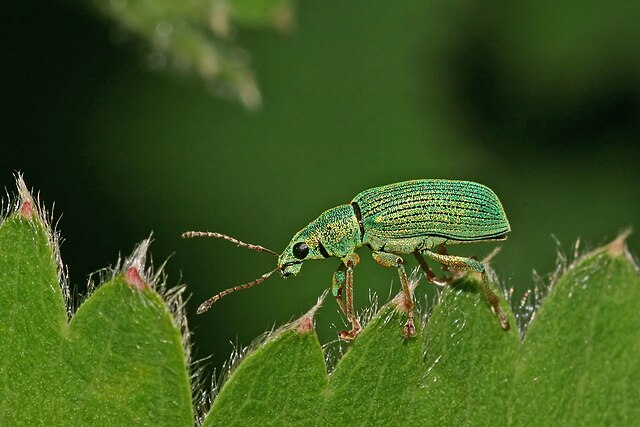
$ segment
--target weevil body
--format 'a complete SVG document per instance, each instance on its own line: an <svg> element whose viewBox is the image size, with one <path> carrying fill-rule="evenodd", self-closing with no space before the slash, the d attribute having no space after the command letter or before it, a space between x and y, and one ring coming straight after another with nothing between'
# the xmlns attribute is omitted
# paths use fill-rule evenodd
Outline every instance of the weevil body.
<svg viewBox="0 0 640 427"><path fill-rule="evenodd" d="M504 210L496 194L486 186L474 182L434 179L421 179L382 186L360 192L350 203L329 209L293 236L287 247L278 257L277 269L285 277L298 274L305 260L339 257L342 262L333 276L332 291L340 307L351 323L351 331L341 331L340 338L347 340L353 339L361 329L353 308L353 269L360 262L355 250L366 245L373 251L373 259L384 267L397 267L404 294L407 321L402 332L405 338L416 334L413 319L413 295L409 287L402 254L414 254L429 280L438 284L442 283L430 269L423 254L448 268L482 273L485 293L494 313L499 317L503 329L509 329L509 323L500 308L498 299L488 286L488 277L483 264L477 260L446 254L445 245L486 241L504 240L511 229ZM198 312L205 311L215 301L230 292L252 286L265 280L272 272L253 282L224 291L203 304ZM225 238L241 246L249 246L255 249L273 252L259 246L246 244L218 233L188 232L188 237L206 235ZM346 304L342 297L344 289Z"/></svg>

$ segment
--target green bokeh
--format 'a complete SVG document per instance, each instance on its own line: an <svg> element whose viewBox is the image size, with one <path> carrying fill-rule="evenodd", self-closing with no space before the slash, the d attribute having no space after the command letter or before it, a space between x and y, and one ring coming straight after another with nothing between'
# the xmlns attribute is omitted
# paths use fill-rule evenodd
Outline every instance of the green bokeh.
<svg viewBox="0 0 640 427"><path fill-rule="evenodd" d="M13 20L1 29L5 61L3 98L1 175L5 187L12 188L11 172L22 169L28 184L40 189L48 206L54 201L65 241L61 255L69 265L71 282L82 290L88 274L124 253L154 230L153 254L158 263L167 257L170 282L183 278L193 296L187 306L199 358L212 354L211 365L219 367L232 350L231 342L246 344L270 326L300 315L328 285L338 260L306 263L299 277L288 279L274 278L263 285L221 301L204 316L194 315L199 302L224 288L254 279L275 266L269 255L244 251L224 242L179 239L187 229L212 229L280 251L295 232L325 209L346 202L365 188L415 178L471 179L492 187L502 200L514 231L493 264L506 287L516 287L516 297L532 286L531 269L544 273L553 270L556 247L553 234L567 251L578 236L593 246L615 236L621 228L638 225L640 210L639 167L640 68L637 51L640 31L632 18L639 7L629 2L601 8L598 2L538 3L524 6L410 1L401 3L299 2L296 30L285 36L264 30L239 31L237 41L250 53L265 105L252 113L218 97L200 82L147 69L135 41L122 41L113 25L64 2L28 2L1 6ZM391 282L398 291L396 272L376 266L365 249L355 275L356 307L365 307L370 288L386 300ZM333 340L342 324L335 305L329 300L317 317L321 342ZM452 253L486 255L494 245L482 244L452 249ZM632 235L629 247L638 248L640 240Z"/></svg>

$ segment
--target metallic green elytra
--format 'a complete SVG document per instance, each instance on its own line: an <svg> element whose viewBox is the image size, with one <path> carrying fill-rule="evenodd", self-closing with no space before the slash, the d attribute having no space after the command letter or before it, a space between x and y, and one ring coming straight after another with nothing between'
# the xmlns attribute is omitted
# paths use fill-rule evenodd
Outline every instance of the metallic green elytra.
<svg viewBox="0 0 640 427"><path fill-rule="evenodd" d="M373 259L384 267L397 267L403 289L405 310L408 318L403 331L405 338L415 334L413 319L413 295L409 286L401 255L412 254L416 257L428 280L438 284L447 283L435 276L424 259L423 254L441 264L445 268L482 273L485 293L494 313L499 317L503 329L509 329L509 323L500 308L499 300L489 287L487 274L482 263L474 259L446 254L445 246L463 243L504 240L511 227L497 195L486 186L474 182L436 179L421 179L387 185L363 191L348 204L338 206L324 212L296 234L278 258L277 268L253 282L226 290L202 304L198 312L206 311L213 303L226 294L260 283L277 270L285 277L298 274L305 260L339 257L342 262L333 276L332 291L339 305L351 323L351 331L341 331L340 338L347 340L353 339L361 329L353 308L353 268L360 262L355 250L366 245L373 251ZM203 236L224 238L242 246L274 254L276 253L260 246L247 244L220 233L187 232L184 237ZM346 305L341 296L344 289L346 296Z"/></svg>

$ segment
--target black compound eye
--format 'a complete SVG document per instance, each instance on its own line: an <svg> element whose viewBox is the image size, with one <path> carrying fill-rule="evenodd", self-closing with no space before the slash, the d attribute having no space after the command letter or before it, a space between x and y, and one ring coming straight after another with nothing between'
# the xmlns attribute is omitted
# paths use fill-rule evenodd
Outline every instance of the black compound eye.
<svg viewBox="0 0 640 427"><path fill-rule="evenodd" d="M304 259L308 254L309 253L309 249L308 245L304 242L298 242L300 243L296 243L293 247L293 254L296 258L300 259Z"/></svg>

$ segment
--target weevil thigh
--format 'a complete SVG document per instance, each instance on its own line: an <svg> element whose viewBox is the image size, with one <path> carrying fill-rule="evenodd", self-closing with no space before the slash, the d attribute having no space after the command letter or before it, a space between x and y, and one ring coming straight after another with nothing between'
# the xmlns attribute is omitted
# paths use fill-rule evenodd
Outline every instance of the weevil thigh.
<svg viewBox="0 0 640 427"><path fill-rule="evenodd" d="M424 250L422 253L443 265L462 271L473 271L481 273L485 272L485 267L480 261L465 257L436 253L429 250Z"/></svg>

